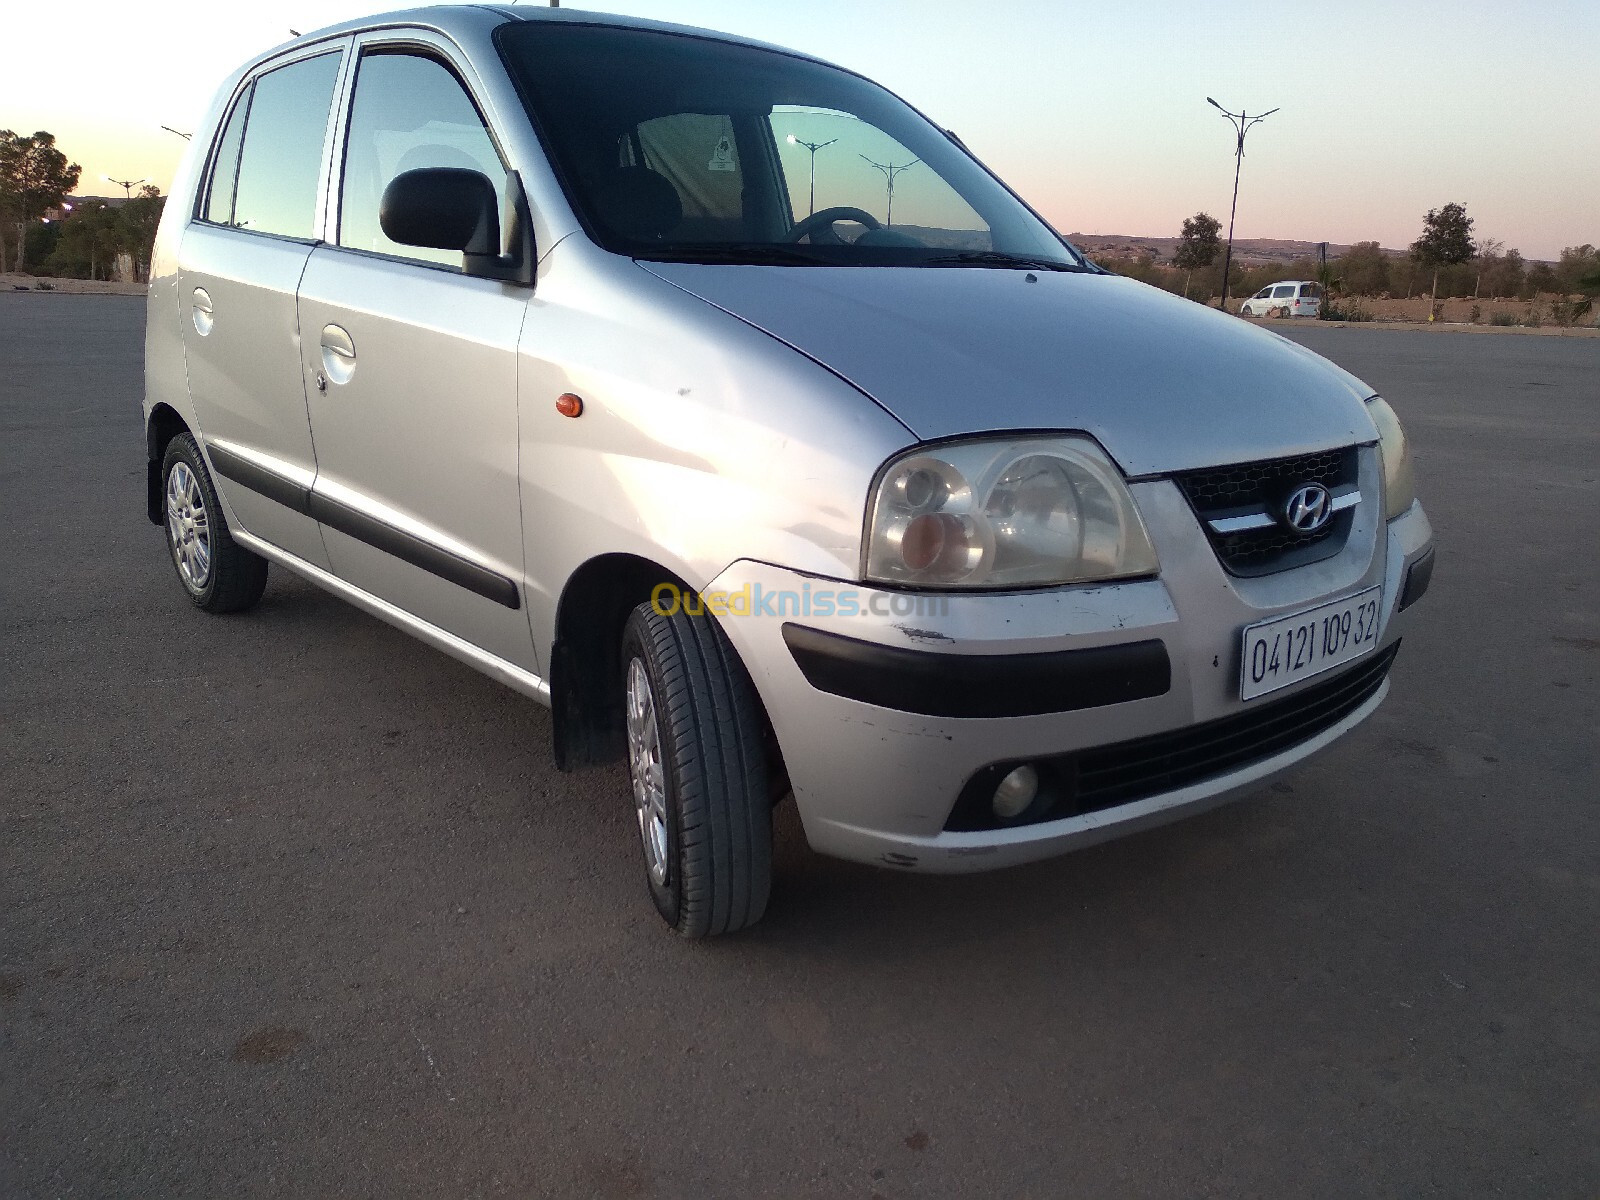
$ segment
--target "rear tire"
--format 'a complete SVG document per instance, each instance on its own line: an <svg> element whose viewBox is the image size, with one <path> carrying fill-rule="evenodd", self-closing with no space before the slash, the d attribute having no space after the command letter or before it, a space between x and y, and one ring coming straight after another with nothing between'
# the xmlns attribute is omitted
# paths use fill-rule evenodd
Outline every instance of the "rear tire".
<svg viewBox="0 0 1600 1200"><path fill-rule="evenodd" d="M268 562L235 543L227 527L209 471L193 435L182 433L170 440L162 463L162 515L171 557L180 581L192 602L203 611L219 614L242 611L253 606L262 596L267 580Z"/></svg>
<svg viewBox="0 0 1600 1200"><path fill-rule="evenodd" d="M764 913L771 887L772 832L762 718L752 683L725 635L709 615L663 615L644 603L631 612L624 631L621 659L630 776L649 892L663 919L684 937L697 938L731 932L754 924Z"/></svg>

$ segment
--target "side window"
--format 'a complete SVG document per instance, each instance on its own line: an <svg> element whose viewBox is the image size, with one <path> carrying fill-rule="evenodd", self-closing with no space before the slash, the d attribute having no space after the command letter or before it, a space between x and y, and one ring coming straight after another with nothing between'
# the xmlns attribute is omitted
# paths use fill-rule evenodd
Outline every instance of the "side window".
<svg viewBox="0 0 1600 1200"><path fill-rule="evenodd" d="M437 60L414 54L381 52L365 55L360 61L348 125L341 185L338 245L460 267L461 253L395 244L384 235L379 224L379 206L384 189L395 176L411 170L432 167L467 168L486 175L494 185L503 209L506 170L477 108L454 73Z"/></svg>
<svg viewBox="0 0 1600 1200"><path fill-rule="evenodd" d="M1273 288L1273 298L1288 298L1293 296L1296 290L1295 285L1279 285Z"/></svg>
<svg viewBox="0 0 1600 1200"><path fill-rule="evenodd" d="M238 170L233 225L252 231L305 239L313 237L317 194L327 124L341 56L331 52L267 72L256 80L248 115Z"/></svg>
<svg viewBox="0 0 1600 1200"><path fill-rule="evenodd" d="M213 223L227 225L233 224L234 199L243 133L254 87L248 87L239 95L218 145L206 191L203 219Z"/></svg>
<svg viewBox="0 0 1600 1200"><path fill-rule="evenodd" d="M689 241L734 241L746 239L744 204L745 178L732 119L724 114L683 113L649 119L639 124L623 141L618 151L621 166L643 165L668 180L682 203L683 221L673 232L678 239Z"/></svg>

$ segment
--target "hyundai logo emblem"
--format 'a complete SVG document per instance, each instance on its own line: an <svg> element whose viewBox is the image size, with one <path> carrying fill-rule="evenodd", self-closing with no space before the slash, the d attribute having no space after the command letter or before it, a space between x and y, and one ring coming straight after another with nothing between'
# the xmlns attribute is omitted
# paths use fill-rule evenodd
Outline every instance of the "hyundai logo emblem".
<svg viewBox="0 0 1600 1200"><path fill-rule="evenodd" d="M1282 520L1292 530L1301 534L1311 534L1321 529L1329 520L1332 514L1331 496L1327 488L1318 483L1309 483L1301 486L1290 494L1283 507Z"/></svg>

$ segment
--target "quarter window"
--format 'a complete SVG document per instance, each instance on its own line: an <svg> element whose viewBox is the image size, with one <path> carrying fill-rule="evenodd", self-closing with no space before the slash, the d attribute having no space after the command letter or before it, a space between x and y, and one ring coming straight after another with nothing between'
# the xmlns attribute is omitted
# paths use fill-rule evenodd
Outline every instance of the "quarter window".
<svg viewBox="0 0 1600 1200"><path fill-rule="evenodd" d="M251 89L247 88L240 96L235 105L219 143L206 193L204 219L217 224L233 225L234 199L243 133L251 99Z"/></svg>
<svg viewBox="0 0 1600 1200"><path fill-rule="evenodd" d="M345 247L460 267L461 253L398 244L385 237L378 222L382 192L394 177L410 170L434 167L465 168L483 173L494 185L503 209L506 170L479 111L455 74L438 60L413 54L383 52L366 55L360 62L349 120L341 188L338 245Z"/></svg>
<svg viewBox="0 0 1600 1200"><path fill-rule="evenodd" d="M325 137L340 60L337 52L307 59L264 73L255 83L243 137L232 224L251 231L304 239L313 237Z"/></svg>

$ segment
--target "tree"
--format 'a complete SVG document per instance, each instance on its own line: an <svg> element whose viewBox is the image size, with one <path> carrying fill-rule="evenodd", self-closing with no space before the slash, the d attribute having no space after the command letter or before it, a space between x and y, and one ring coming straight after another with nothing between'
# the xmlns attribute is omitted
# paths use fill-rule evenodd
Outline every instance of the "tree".
<svg viewBox="0 0 1600 1200"><path fill-rule="evenodd" d="M1536 262L1527 272L1524 283L1526 298L1535 298L1541 293L1555 293L1562 291L1562 281L1556 270L1551 264L1544 262Z"/></svg>
<svg viewBox="0 0 1600 1200"><path fill-rule="evenodd" d="M1486 264L1483 274L1483 281L1487 295L1492 298L1513 297L1520 293L1524 284L1525 263L1520 251L1513 248Z"/></svg>
<svg viewBox="0 0 1600 1200"><path fill-rule="evenodd" d="M140 191L138 196L125 202L116 212L119 249L127 252L133 257L136 279L148 279L148 266L153 244L165 202L157 186L147 184Z"/></svg>
<svg viewBox="0 0 1600 1200"><path fill-rule="evenodd" d="M1439 268L1443 265L1465 264L1475 255L1476 247L1471 236L1473 219L1467 216L1464 205L1452 202L1437 210L1430 209L1425 217L1422 236L1410 247L1412 258L1420 265L1433 271L1430 311L1430 321L1434 318L1437 302Z"/></svg>
<svg viewBox="0 0 1600 1200"><path fill-rule="evenodd" d="M65 155L55 147L55 137L43 130L24 138L9 130L0 130L0 212L9 226L15 222L17 247L16 270L24 267L25 235L28 224L41 218L51 209L58 208L80 179L81 167L68 162Z"/></svg>
<svg viewBox="0 0 1600 1200"><path fill-rule="evenodd" d="M1500 258L1505 245L1501 239L1486 239L1479 244L1475 258L1477 269L1474 278L1473 297L1476 301L1480 296L1482 283L1485 275Z"/></svg>
<svg viewBox="0 0 1600 1200"><path fill-rule="evenodd" d="M109 265L118 251L120 240L116 210L97 199L79 201L71 214L61 225L61 237L49 261L51 271L62 275L95 279L100 278L102 264Z"/></svg>
<svg viewBox="0 0 1600 1200"><path fill-rule="evenodd" d="M1375 296L1390 289L1389 262L1377 241L1356 242L1338 262L1338 271L1344 291L1351 295Z"/></svg>
<svg viewBox="0 0 1600 1200"><path fill-rule="evenodd" d="M1569 294L1582 290L1580 281L1600 269L1600 252L1592 243L1573 247L1567 247L1562 250L1556 269L1562 288Z"/></svg>
<svg viewBox="0 0 1600 1200"><path fill-rule="evenodd" d="M1184 295L1187 299L1194 269L1209 267L1215 260L1221 249L1219 235L1221 222L1203 211L1183 221L1179 242L1174 257L1174 265L1186 271Z"/></svg>
<svg viewBox="0 0 1600 1200"><path fill-rule="evenodd" d="M1593 310L1595 298L1600 298L1600 266L1597 266L1593 271L1576 279L1575 287L1582 297L1572 313L1575 320L1588 315Z"/></svg>

